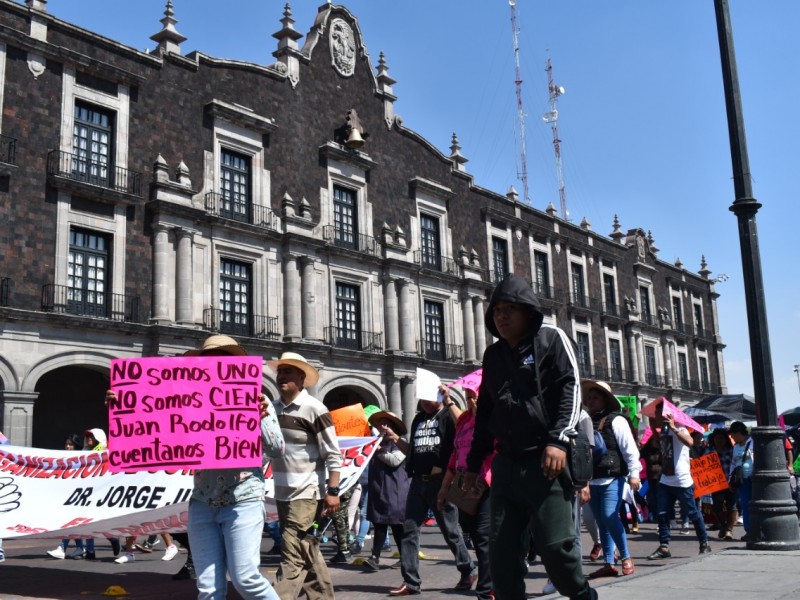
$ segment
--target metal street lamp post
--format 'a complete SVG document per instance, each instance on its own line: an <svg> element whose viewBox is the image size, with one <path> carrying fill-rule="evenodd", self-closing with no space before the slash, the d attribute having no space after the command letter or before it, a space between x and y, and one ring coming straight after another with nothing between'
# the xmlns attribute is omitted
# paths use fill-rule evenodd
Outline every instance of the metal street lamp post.
<svg viewBox="0 0 800 600"><path fill-rule="evenodd" d="M800 364L796 364L793 369L796 374L798 382L798 388L800 392Z"/></svg>
<svg viewBox="0 0 800 600"><path fill-rule="evenodd" d="M736 197L730 209L736 216L738 221L756 406L757 427L752 430L754 462L752 480L753 490L747 548L759 550L800 550L800 533L796 515L797 507L792 501L783 443L784 433L777 425L777 412L756 221L755 216L761 205L753 198L731 25L727 0L714 0L721 58L735 193Z"/></svg>

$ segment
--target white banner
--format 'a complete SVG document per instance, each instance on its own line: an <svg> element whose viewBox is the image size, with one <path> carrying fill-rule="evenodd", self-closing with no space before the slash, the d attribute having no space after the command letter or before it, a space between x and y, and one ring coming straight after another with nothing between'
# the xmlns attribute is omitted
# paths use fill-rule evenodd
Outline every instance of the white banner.
<svg viewBox="0 0 800 600"><path fill-rule="evenodd" d="M180 532L186 530L188 502L193 486L193 472L189 470L124 473L109 473L107 452L59 451L0 445L0 540L25 536L39 538L72 537L112 537L143 536L158 532ZM344 460L340 478L342 492L355 485L375 450L379 438L342 438L338 439ZM265 499L269 521L277 518L273 496L274 488L270 464L265 466Z"/></svg>

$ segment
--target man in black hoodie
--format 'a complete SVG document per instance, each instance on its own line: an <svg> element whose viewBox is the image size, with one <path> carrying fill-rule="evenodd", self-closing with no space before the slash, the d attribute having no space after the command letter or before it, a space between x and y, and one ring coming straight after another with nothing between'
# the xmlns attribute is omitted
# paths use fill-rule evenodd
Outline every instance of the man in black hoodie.
<svg viewBox="0 0 800 600"><path fill-rule="evenodd" d="M498 453L492 465L490 563L495 596L499 600L523 600L526 596L523 533L530 525L534 533L535 546L552 582L560 593L572 599L590 600L598 597L582 573L580 553L576 544L571 502L573 488L566 471L568 439L575 434L581 408L579 377L575 355L570 340L562 330L542 323L543 317L530 285L520 277L510 274L494 289L485 318L486 327L499 340L486 349L483 359L483 378L480 386L475 428L465 484L467 489L472 485L483 461L496 444Z"/></svg>

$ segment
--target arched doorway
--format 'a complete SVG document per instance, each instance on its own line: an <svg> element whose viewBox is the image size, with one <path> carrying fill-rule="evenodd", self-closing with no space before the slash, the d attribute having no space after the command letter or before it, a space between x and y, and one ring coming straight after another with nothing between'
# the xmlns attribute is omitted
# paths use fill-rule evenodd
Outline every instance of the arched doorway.
<svg viewBox="0 0 800 600"><path fill-rule="evenodd" d="M323 402L330 411L354 404L359 403L363 406L374 405L379 406L379 401L366 391L355 386L347 385L342 385L333 389L326 394Z"/></svg>
<svg viewBox="0 0 800 600"><path fill-rule="evenodd" d="M108 373L81 366L67 366L55 369L42 376L36 384L35 391L39 394L35 404L33 419L32 446L42 448L63 449L63 441L69 433L77 433L82 437L85 430L95 428L101 428L108 433L108 413L104 403L105 392L109 387L109 378Z"/></svg>

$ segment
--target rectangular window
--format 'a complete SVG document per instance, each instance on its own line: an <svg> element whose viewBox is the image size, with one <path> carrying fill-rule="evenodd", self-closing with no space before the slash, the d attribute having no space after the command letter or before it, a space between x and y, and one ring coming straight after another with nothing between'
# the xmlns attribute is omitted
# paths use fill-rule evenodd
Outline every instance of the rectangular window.
<svg viewBox="0 0 800 600"><path fill-rule="evenodd" d="M493 282L499 282L509 273L508 262L507 240L496 237L492 237L493 265Z"/></svg>
<svg viewBox="0 0 800 600"><path fill-rule="evenodd" d="M685 389L689 389L689 379L688 362L686 353L678 353L678 364L679 370L680 384L681 388Z"/></svg>
<svg viewBox="0 0 800 600"><path fill-rule="evenodd" d="M695 326L695 330L697 334L702 336L704 333L702 307L700 304L694 304L693 306Z"/></svg>
<svg viewBox="0 0 800 600"><path fill-rule="evenodd" d="M245 263L222 259L220 263L219 294L220 318L220 328L222 332L241 335L250 335L251 327L251 266Z"/></svg>
<svg viewBox="0 0 800 600"><path fill-rule="evenodd" d="M420 215L421 237L421 250L422 266L434 270L441 271L441 258L440 239L439 222L437 218L423 214Z"/></svg>
<svg viewBox="0 0 800 600"><path fill-rule="evenodd" d="M570 263L571 271L571 278L573 299L574 303L580 306L586 306L587 302L585 296L585 289L583 277L583 270L582 265L575 263Z"/></svg>
<svg viewBox="0 0 800 600"><path fill-rule="evenodd" d="M699 357L699 361L700 381L703 391L710 391L710 382L709 377L708 362L705 357Z"/></svg>
<svg viewBox="0 0 800 600"><path fill-rule="evenodd" d="M444 317L443 319L444 308L441 303L426 300L424 303L424 320L425 342L425 356L432 359L441 360L445 360Z"/></svg>
<svg viewBox="0 0 800 600"><path fill-rule="evenodd" d="M652 315L650 303L650 292L648 287L644 286L639 286L640 298L640 308L641 312L642 320L651 323L652 321Z"/></svg>
<svg viewBox="0 0 800 600"><path fill-rule="evenodd" d="M76 103L74 111L73 140L73 155L72 174L75 179L105 187L110 187L113 183L111 176L114 171L111 161L112 152L113 122L112 114L82 103Z"/></svg>
<svg viewBox="0 0 800 600"><path fill-rule="evenodd" d="M334 186L333 190L334 196L333 209L334 207L334 245L357 249L358 234L357 211L355 193L354 191L338 186Z"/></svg>
<svg viewBox="0 0 800 600"><path fill-rule="evenodd" d="M244 222L250 222L251 204L250 157L224 149L221 152L221 178L220 193L221 199L220 216Z"/></svg>
<svg viewBox="0 0 800 600"><path fill-rule="evenodd" d="M74 229L70 230L70 241L67 270L67 311L74 314L107 317L107 309L110 298L106 290L110 275L108 270L109 260L109 240L105 237L85 230Z"/></svg>
<svg viewBox="0 0 800 600"><path fill-rule="evenodd" d="M577 332L576 336L577 350L577 357L578 363L581 373L581 377L592 377L591 368L591 362L590 339L588 334L584 332Z"/></svg>
<svg viewBox="0 0 800 600"><path fill-rule="evenodd" d="M360 349L360 329L360 302L359 287L336 282L336 345L353 349Z"/></svg>
<svg viewBox="0 0 800 600"><path fill-rule="evenodd" d="M645 363L647 383L654 386L658 385L658 380L656 356L656 347L649 345L644 345L645 353Z"/></svg>
<svg viewBox="0 0 800 600"><path fill-rule="evenodd" d="M609 356L611 375L611 381L623 381L622 364L622 358L621 345L619 340L611 338L609 341Z"/></svg>
<svg viewBox="0 0 800 600"><path fill-rule="evenodd" d="M615 279L613 275L609 274L603 274L603 297L605 305L605 312L614 315L618 315L615 284Z"/></svg>
<svg viewBox="0 0 800 600"><path fill-rule="evenodd" d="M545 252L534 251L535 272L534 291L538 296L550 299L552 299L552 294L550 289L548 261L548 256Z"/></svg>
<svg viewBox="0 0 800 600"><path fill-rule="evenodd" d="M674 321L675 329L682 331L683 329L683 316L682 305L680 297L674 296L673 295L672 300L673 319Z"/></svg>

